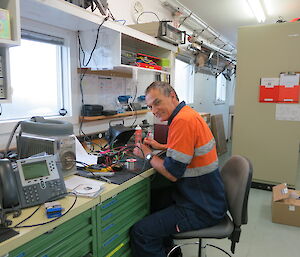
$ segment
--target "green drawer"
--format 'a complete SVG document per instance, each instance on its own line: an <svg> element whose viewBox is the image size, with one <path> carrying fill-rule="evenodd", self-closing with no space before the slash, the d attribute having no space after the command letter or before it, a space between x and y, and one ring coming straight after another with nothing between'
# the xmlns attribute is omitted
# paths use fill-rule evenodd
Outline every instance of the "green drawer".
<svg viewBox="0 0 300 257"><path fill-rule="evenodd" d="M116 234L110 238L110 239L105 242L105 246L101 247L99 250L99 256L101 257L105 257L114 256L111 254L113 254L123 247L129 240L129 237L127 231L120 231L120 233Z"/></svg>
<svg viewBox="0 0 300 257"><path fill-rule="evenodd" d="M129 243L129 240L126 240L124 241L114 249L105 256L106 257L120 257L131 256L131 251Z"/></svg>
<svg viewBox="0 0 300 257"><path fill-rule="evenodd" d="M150 179L147 178L125 190L114 197L109 199L97 206L96 213L97 220L98 252L98 257L115 257L119 256L121 257L130 256L129 239L129 228L149 213L150 199Z"/></svg>
<svg viewBox="0 0 300 257"><path fill-rule="evenodd" d="M92 225L92 223L95 223L94 211L90 209L55 228L49 232L46 233L27 243L13 251L9 255L10 257L37 256L46 256L48 257L53 256L55 257L60 256L60 252L64 249L72 249L78 246L82 241L84 239L86 243L85 248L87 244L89 249L81 256L93 251L93 246L95 243L96 235L96 231Z"/></svg>
<svg viewBox="0 0 300 257"><path fill-rule="evenodd" d="M115 208L119 207L119 206L127 203L125 202L144 191L148 192L149 190L149 179L144 179L144 180L132 186L115 196L105 201L99 205L98 204L98 208L100 208L101 216L103 216Z"/></svg>
<svg viewBox="0 0 300 257"><path fill-rule="evenodd" d="M102 240L102 237L98 238L99 248L99 256L105 256L110 252L114 250L117 246L126 240L130 241L129 240L129 230L131 226L141 219L146 215L147 215L148 211L149 210L145 209L144 210L140 212L126 221L126 224L116 233L106 240Z"/></svg>
<svg viewBox="0 0 300 257"><path fill-rule="evenodd" d="M106 225L105 227L101 228L100 233L101 240L104 241L108 239L111 235L116 233L121 229L125 227L129 228L128 224L134 222L138 221L141 216L144 212L145 216L148 212L147 205L142 203L143 204L140 204L134 208L130 209L126 214L121 216L117 219Z"/></svg>
<svg viewBox="0 0 300 257"><path fill-rule="evenodd" d="M101 216L100 220L100 224L102 228L105 227L112 222L113 222L119 218L119 216L128 216L127 212L131 212L132 209L135 209L144 204L148 205L149 199L149 193L145 192L143 192L143 193L139 195L132 198L122 205L121 205L117 208L116 208L102 216Z"/></svg>
<svg viewBox="0 0 300 257"><path fill-rule="evenodd" d="M82 256L90 252L90 251L92 244L92 240L91 229L92 225L89 225L78 232L72 235L69 235L69 237L65 239L63 243L58 243L57 245L53 246L42 253L41 256L54 257L63 256L63 257L67 254L72 257L74 255L69 255L69 250L70 251L74 250L74 248L80 249L80 253L75 252L77 253L73 257L78 256ZM82 247L77 247L80 245Z"/></svg>

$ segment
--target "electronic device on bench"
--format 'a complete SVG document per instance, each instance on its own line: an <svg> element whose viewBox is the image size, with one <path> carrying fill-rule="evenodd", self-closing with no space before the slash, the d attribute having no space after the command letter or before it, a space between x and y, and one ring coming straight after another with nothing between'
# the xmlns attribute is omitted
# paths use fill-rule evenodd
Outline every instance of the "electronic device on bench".
<svg viewBox="0 0 300 257"><path fill-rule="evenodd" d="M106 134L106 138L111 148L120 146L124 146L135 132L135 129L129 128L124 126L124 120L118 120L119 121L122 121L122 124L118 124L114 125L111 124L112 121L109 122L109 129L107 133ZM117 120L116 120L113 122L117 121Z"/></svg>
<svg viewBox="0 0 300 257"><path fill-rule="evenodd" d="M51 155L40 157L36 157L18 160L17 161L17 165L18 169L15 171L16 175L16 181L20 199L20 203L23 208L45 203L46 202L51 201L65 197L67 192L61 171L57 168L55 156Z"/></svg>
<svg viewBox="0 0 300 257"><path fill-rule="evenodd" d="M44 152L50 155L54 155L59 169L65 177L76 173L76 162L75 141L75 137L73 134L73 125L69 122L57 120L47 120L42 117L34 117L30 120L21 122L21 127L19 135L17 137L17 150L20 159L26 158Z"/></svg>
<svg viewBox="0 0 300 257"><path fill-rule="evenodd" d="M17 160L17 169L13 170L10 160L6 159L0 160L0 184L6 185L0 188L0 195L3 209L8 209L18 205L21 208L25 208L45 203L46 201L51 201L65 197L67 192L61 171L57 168L55 155L46 155L39 157L34 157L25 159Z"/></svg>

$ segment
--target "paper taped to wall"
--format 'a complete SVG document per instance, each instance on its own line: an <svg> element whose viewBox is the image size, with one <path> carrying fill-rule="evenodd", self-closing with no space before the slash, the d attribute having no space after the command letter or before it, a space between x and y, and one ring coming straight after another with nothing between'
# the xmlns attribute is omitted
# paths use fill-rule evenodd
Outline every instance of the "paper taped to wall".
<svg viewBox="0 0 300 257"><path fill-rule="evenodd" d="M296 121L300 121L300 105L298 104L276 104L275 119L277 120Z"/></svg>

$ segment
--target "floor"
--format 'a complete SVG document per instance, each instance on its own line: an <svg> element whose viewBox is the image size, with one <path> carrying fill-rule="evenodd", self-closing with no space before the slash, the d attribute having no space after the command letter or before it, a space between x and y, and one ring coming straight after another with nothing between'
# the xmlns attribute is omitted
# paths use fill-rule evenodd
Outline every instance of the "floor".
<svg viewBox="0 0 300 257"><path fill-rule="evenodd" d="M240 241L236 246L236 253L232 256L237 257L293 257L300 256L300 228L291 226L272 223L271 218L271 204L272 192L251 188L248 205L248 224L243 226ZM188 245L182 247L183 257L197 257L198 245ZM223 239L219 240L206 240L205 242L215 245L224 249L230 253L230 243L232 242L227 239ZM206 247L206 253L207 257L225 257L227 255L211 247ZM229 142L228 149L230 150L225 154L219 157L221 167L222 167L231 154L231 146ZM175 242L178 244L186 242L192 242L196 240L182 240Z"/></svg>
<svg viewBox="0 0 300 257"><path fill-rule="evenodd" d="M292 257L300 256L300 245L299 241L300 237L300 228L296 227L272 223L271 220L271 192L257 189L251 189L248 205L248 224L243 226L240 241L236 246L236 253L232 256L237 257ZM215 245L224 249L230 252L230 242L227 238L220 240L208 240L205 242ZM198 249L197 246L192 245L182 247L184 257L196 257ZM224 257L228 255L208 246L206 252L207 257ZM187 240L184 242L190 242L194 240ZM185 241L175 242L178 243L182 243Z"/></svg>

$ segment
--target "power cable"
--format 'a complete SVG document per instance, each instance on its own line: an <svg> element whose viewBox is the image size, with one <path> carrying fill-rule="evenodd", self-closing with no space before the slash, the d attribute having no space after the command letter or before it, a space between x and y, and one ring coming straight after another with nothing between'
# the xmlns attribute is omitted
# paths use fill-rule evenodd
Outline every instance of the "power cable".
<svg viewBox="0 0 300 257"><path fill-rule="evenodd" d="M85 52L82 46L80 37L80 33L79 30L77 35L78 37L78 41L79 45L78 54L80 69L80 84L81 104L82 104L81 108L81 110L84 104L84 97L82 81L86 74L87 70L86 68L82 74L82 65L85 67L87 67L91 60L94 52L97 46L99 37L100 29L102 26L104 22L108 20L109 16L106 16L99 25L97 29L97 31L95 43L93 48L90 54L90 56L87 62L85 64ZM83 135L86 136L82 129L84 116L82 116L82 118L80 119L79 132L80 136L82 132ZM81 62L80 55L81 51L83 55L82 60L82 64Z"/></svg>
<svg viewBox="0 0 300 257"><path fill-rule="evenodd" d="M19 225L21 224L25 222L25 221L29 219L40 209L41 205L36 209L27 217L16 225L12 227L7 227L10 228L27 228L39 226L48 224L53 222L59 219L64 216L73 208L77 201L77 197L76 193L70 192L67 193L75 196L74 202L72 204L68 210L60 216L55 218L54 219L49 221L36 224L21 226ZM48 200L51 201L51 199Z"/></svg>
<svg viewBox="0 0 300 257"><path fill-rule="evenodd" d="M138 22L141 15L145 14L146 13L150 14L154 14L158 20L159 22L160 20L158 16L155 12L149 11L144 11L146 12L141 12L137 18L137 22L136 20L137 24L140 22Z"/></svg>

